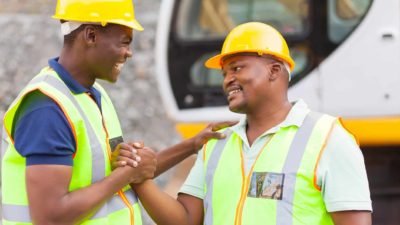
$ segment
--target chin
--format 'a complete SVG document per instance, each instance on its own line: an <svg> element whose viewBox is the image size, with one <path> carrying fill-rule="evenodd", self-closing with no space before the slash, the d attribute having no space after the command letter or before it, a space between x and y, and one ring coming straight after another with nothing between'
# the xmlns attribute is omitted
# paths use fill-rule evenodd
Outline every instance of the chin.
<svg viewBox="0 0 400 225"><path fill-rule="evenodd" d="M243 114L247 113L246 112L242 106L229 105L229 110L235 113Z"/></svg>
<svg viewBox="0 0 400 225"><path fill-rule="evenodd" d="M118 77L114 77L108 80L110 83L116 83L118 79Z"/></svg>
<svg viewBox="0 0 400 225"><path fill-rule="evenodd" d="M103 79L104 80L105 80L111 83L116 83L118 79L119 75L120 74L112 74L108 76Z"/></svg>

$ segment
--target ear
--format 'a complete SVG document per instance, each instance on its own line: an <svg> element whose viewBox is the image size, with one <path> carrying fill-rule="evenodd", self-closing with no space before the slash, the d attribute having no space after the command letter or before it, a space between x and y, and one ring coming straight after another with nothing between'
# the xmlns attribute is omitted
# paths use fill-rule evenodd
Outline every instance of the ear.
<svg viewBox="0 0 400 225"><path fill-rule="evenodd" d="M283 65L282 65L279 63L271 63L269 67L270 73L269 80L272 81L273 81L279 78L282 74L283 69Z"/></svg>
<svg viewBox="0 0 400 225"><path fill-rule="evenodd" d="M84 27L83 36L85 37L83 37L85 42L88 46L92 46L96 43L98 34L97 29L92 25L86 25L85 29Z"/></svg>

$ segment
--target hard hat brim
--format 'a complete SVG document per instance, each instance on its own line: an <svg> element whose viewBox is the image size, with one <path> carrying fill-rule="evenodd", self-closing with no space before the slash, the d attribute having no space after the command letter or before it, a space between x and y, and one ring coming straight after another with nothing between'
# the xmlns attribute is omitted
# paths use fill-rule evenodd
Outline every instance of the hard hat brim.
<svg viewBox="0 0 400 225"><path fill-rule="evenodd" d="M227 56L242 53L256 53L260 55L264 54L267 55L271 55L275 57L288 63L291 71L293 71L294 67L295 67L295 63L291 58L280 55L270 51L266 51L252 50L248 50L244 51L235 51L223 54L219 54L212 57L207 60L204 65L208 68L211 69L222 69L222 59Z"/></svg>
<svg viewBox="0 0 400 225"><path fill-rule="evenodd" d="M131 21L117 20L113 21L109 21L109 23L112 23L121 25L126 26L138 31L143 31L144 29L140 23L139 23L136 19Z"/></svg>
<svg viewBox="0 0 400 225"><path fill-rule="evenodd" d="M92 21L82 21L81 19L60 17L55 15L51 17L59 20L73 21L78 22L83 24L88 23L96 23L104 25L108 23L117 24L131 28L138 31L143 31L144 29L142 26L136 19L128 21L124 20L120 20L116 19L114 20L110 20L106 22Z"/></svg>

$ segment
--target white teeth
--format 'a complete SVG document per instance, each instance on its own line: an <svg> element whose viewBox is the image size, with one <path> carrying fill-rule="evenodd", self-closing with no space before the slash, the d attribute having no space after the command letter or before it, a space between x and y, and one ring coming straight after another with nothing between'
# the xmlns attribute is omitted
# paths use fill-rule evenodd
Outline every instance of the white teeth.
<svg viewBox="0 0 400 225"><path fill-rule="evenodd" d="M228 96L230 96L239 92L241 92L241 89L235 89L237 90L233 90L228 93Z"/></svg>
<svg viewBox="0 0 400 225"><path fill-rule="evenodd" d="M121 70L124 65L123 63L119 63L115 65L115 67L117 70Z"/></svg>

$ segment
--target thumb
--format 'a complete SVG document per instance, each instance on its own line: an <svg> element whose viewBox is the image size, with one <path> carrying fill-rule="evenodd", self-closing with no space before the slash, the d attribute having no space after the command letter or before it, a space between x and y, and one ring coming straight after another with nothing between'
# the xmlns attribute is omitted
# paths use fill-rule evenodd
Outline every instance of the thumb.
<svg viewBox="0 0 400 225"><path fill-rule="evenodd" d="M212 138L222 139L226 138L226 135L223 133L217 132L213 132L212 134Z"/></svg>

